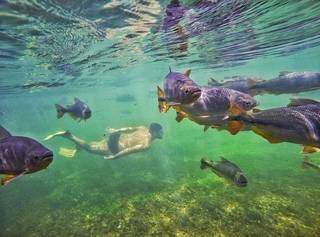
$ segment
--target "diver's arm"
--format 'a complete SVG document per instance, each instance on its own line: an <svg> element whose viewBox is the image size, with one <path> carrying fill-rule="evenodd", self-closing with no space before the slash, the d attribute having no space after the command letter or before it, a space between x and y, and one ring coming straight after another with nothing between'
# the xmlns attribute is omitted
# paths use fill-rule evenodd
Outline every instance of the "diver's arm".
<svg viewBox="0 0 320 237"><path fill-rule="evenodd" d="M145 145L140 144L130 148L127 148L118 153L114 155L111 155L103 158L108 160L111 159L115 159L120 157L124 155L126 155L140 151L147 149L148 147L149 146Z"/></svg>

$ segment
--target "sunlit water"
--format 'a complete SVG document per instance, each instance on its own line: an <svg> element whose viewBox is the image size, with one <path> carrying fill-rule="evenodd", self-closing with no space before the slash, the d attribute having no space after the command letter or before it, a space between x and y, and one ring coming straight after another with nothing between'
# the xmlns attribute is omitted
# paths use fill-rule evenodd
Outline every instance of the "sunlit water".
<svg viewBox="0 0 320 237"><path fill-rule="evenodd" d="M75 148L69 141L59 138L43 143L55 152L55 160L46 170L22 177L0 189L0 236L290 236L320 236L320 230L320 173L314 170L301 168L301 146L286 143L272 144L250 132L243 132L233 137L226 131L209 130L204 134L203 127L186 120L177 124L173 110L164 115L158 112L155 88L162 83L170 65L173 70L182 72L191 67L191 78L203 86L211 76L219 80L226 76L249 75L270 79L276 77L280 71L320 71L320 1L217 1L200 5L186 0L180 16L173 19L165 15L168 1L0 1L0 121L12 134L30 136L40 141L50 133L66 129L88 141L101 140L107 127L116 128L139 125L147 126L152 122L160 122L164 129L164 139L155 141L149 150L111 161L80 150L72 160L58 155L60 147ZM207 170L200 171L200 159L203 155L213 160L222 156L237 164L245 173L249 181L247 188L237 188ZM54 103L69 104L76 96L87 102L93 111L93 116L86 122L77 123L67 116L57 121ZM284 106L292 95L270 96L257 96L261 108ZM320 100L319 90L298 95ZM319 164L319 155L314 154L312 160Z"/></svg>

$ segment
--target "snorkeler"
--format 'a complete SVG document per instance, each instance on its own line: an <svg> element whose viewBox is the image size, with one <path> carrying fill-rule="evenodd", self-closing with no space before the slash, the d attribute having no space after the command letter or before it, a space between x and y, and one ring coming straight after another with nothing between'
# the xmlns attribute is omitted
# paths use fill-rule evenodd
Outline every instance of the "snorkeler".
<svg viewBox="0 0 320 237"><path fill-rule="evenodd" d="M163 135L162 126L157 123L152 123L148 128L143 126L135 127L131 127L116 129L111 128L107 129L107 134L103 135L107 138L102 139L101 141L87 142L75 136L68 131L57 132L57 133L48 136L43 140L48 140L58 136L63 137L72 141L76 144L78 148L81 148L91 153L92 153L104 156L104 159L113 159L148 149L150 146L152 141L156 139L161 139ZM74 156L74 151L70 157Z"/></svg>

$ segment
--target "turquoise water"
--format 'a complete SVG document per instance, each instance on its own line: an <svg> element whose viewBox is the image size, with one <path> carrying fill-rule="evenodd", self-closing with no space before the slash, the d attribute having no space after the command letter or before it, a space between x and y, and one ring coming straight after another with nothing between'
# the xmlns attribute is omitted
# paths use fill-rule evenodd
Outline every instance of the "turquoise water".
<svg viewBox="0 0 320 237"><path fill-rule="evenodd" d="M226 76L241 75L258 76L267 79L275 78L281 71L320 71L319 14L320 4L316 1L291 2L273 1L256 3L248 1L233 1L244 6L238 15L234 15L231 21L223 20L212 29L209 19L216 15L210 10L199 13L200 17L194 20L191 14L198 14L197 10L190 10L188 17L181 21L188 43L187 50L173 50L171 46L181 45L172 35L175 31L161 29L167 2L85 1L1 1L0 66L1 125L14 134L33 137L54 151L55 159L48 169L19 178L0 189L0 236L320 236L320 191L319 189L320 173L313 169L303 169L300 145L286 143L272 144L251 132L242 132L233 137L226 131L208 130L205 134L202 127L188 120L177 123L173 111L161 115L157 109L156 86L161 85L170 65L176 71L182 72L192 68L191 78L203 86L211 76L219 80ZM106 128L118 128L130 126L147 126L152 122L158 122L163 126L164 136L162 140L154 140L150 149L115 160L108 161L82 150L77 152L74 158L66 158L59 154L60 147L75 149L72 143L62 138L42 141L48 134L67 129L76 135L88 141L102 140ZM222 156L235 163L244 171L249 182L246 188L237 188L208 170L200 171L200 160L203 156L215 160ZM76 96L88 103L93 112L92 117L85 122L75 122L68 115L57 121L54 103L69 104ZM285 106L293 95L265 95L256 97L260 103L259 108ZM320 99L319 91L300 93L299 96ZM195 24L200 22L204 25L199 33L194 33ZM320 164L319 155L315 154L310 157L315 163ZM195 4L189 1L183 3L192 9ZM47 86L55 81L62 84L56 87ZM227 1L218 8L227 9Z"/></svg>

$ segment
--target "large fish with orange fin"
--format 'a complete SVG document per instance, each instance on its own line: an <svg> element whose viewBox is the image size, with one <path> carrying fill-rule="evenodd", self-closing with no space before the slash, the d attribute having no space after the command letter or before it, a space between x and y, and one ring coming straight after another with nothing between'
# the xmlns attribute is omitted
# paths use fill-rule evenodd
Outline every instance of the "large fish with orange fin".
<svg viewBox="0 0 320 237"><path fill-rule="evenodd" d="M6 129L0 126L0 174L6 175L1 179L1 185L5 185L12 180L13 180L26 174L33 173L41 170L47 168L53 159L53 153L48 149L34 139L28 137L16 136L11 135Z"/></svg>
<svg viewBox="0 0 320 237"><path fill-rule="evenodd" d="M320 151L320 102L309 99L292 99L290 103L286 107L274 108L248 114L235 116L231 116L229 120L241 122L250 127L252 131L266 139L271 143L275 143L288 142L303 145L303 153L311 153ZM237 128L241 131L241 126Z"/></svg>
<svg viewBox="0 0 320 237"><path fill-rule="evenodd" d="M190 77L191 70L186 71L184 74L170 71L172 70L170 69L168 74L165 78L163 91L158 85L158 104L160 113L167 112L171 106L176 110L177 114L176 120L179 122L186 118L204 126L206 131L209 127L220 128L227 128L234 135L234 127L238 128L241 123L234 121L228 121L228 117L231 115L239 115L251 110L258 104L255 99L249 95L244 93L227 88L217 87L205 87L197 85Z"/></svg>

